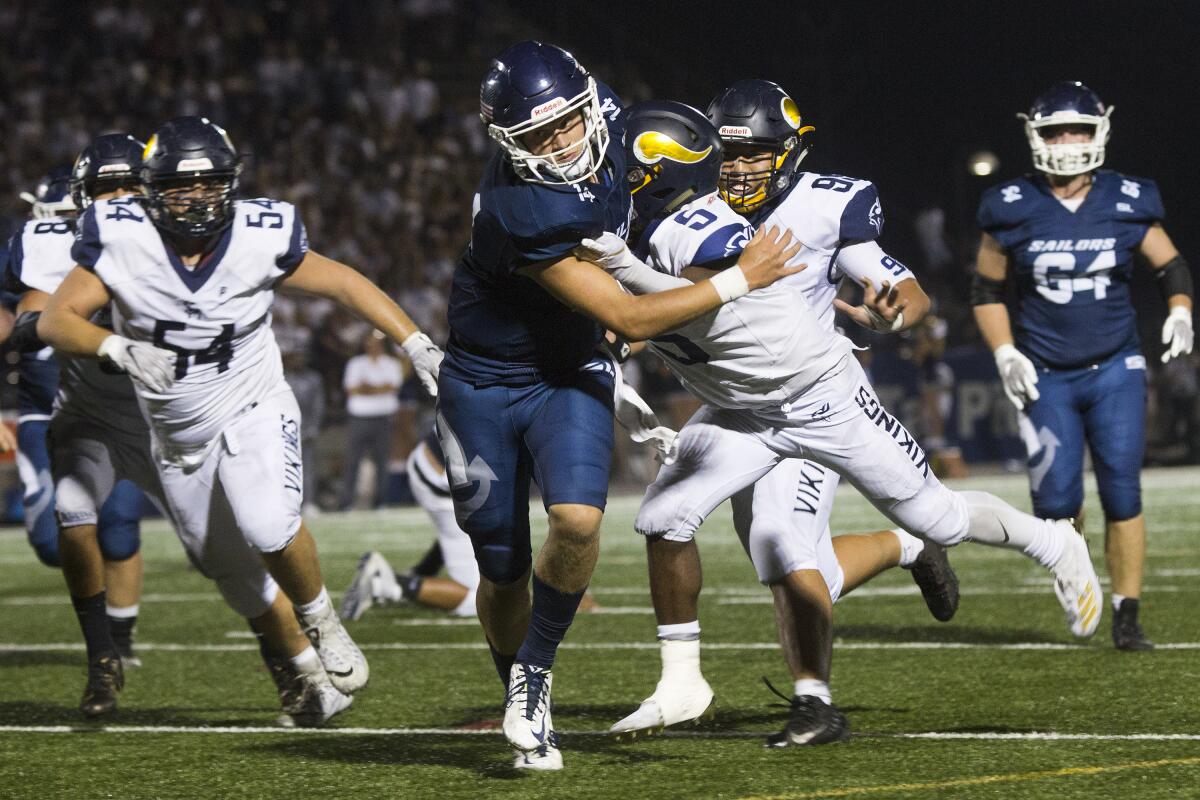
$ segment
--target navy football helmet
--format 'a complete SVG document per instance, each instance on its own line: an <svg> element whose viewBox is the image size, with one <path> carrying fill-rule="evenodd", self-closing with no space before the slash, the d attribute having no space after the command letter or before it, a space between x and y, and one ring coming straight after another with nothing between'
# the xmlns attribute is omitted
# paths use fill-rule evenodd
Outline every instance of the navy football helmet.
<svg viewBox="0 0 1200 800"><path fill-rule="evenodd" d="M224 230L233 220L234 197L242 167L240 158L225 130L202 116L186 116L172 119L151 136L144 150L141 174L147 209L155 225L167 232L187 238L206 238Z"/></svg>
<svg viewBox="0 0 1200 800"><path fill-rule="evenodd" d="M110 133L95 137L84 149L77 158L71 174L70 192L76 208L83 210L90 206L95 195L112 191L118 188L135 188L141 185L139 173L145 144L126 133Z"/></svg>
<svg viewBox="0 0 1200 800"><path fill-rule="evenodd" d="M1080 82L1068 81L1056 83L1036 98L1028 114L1017 114L1022 119L1036 169L1050 174L1069 176L1090 172L1104 163L1106 145L1110 135L1110 116L1113 110L1112 106L1105 107L1096 93ZM1092 141L1048 144L1043 137L1044 129L1063 125L1091 127Z"/></svg>
<svg viewBox="0 0 1200 800"><path fill-rule="evenodd" d="M78 210L71 197L70 186L71 169L65 165L52 170L39 181L34 193L20 192L20 198L32 205L32 218L37 219L48 219L70 215Z"/></svg>
<svg viewBox="0 0 1200 800"><path fill-rule="evenodd" d="M528 182L563 185L579 183L592 177L601 167L609 142L609 132L602 113L595 80L571 54L558 47L534 41L525 41L512 46L495 58L480 86L480 115L490 135L505 151L518 175ZM581 115L584 128L583 140L550 152L535 154L521 141L525 135L544 126L559 127L566 117Z"/></svg>
<svg viewBox="0 0 1200 800"><path fill-rule="evenodd" d="M642 226L662 213L671 211L690 199L717 192L723 153L722 141L716 129L704 114L689 105L671 101L647 101L629 108L625 142L629 181L636 218Z"/></svg>
<svg viewBox="0 0 1200 800"><path fill-rule="evenodd" d="M777 84L767 80L749 79L735 82L716 96L707 108L707 115L717 129L727 149L734 145L746 145L774 151L770 169L752 172L729 172L722 176L721 185L722 196L736 212L745 213L758 207L786 189L799 169L799 164L811 148L805 137L816 129L810 125L803 125L796 102Z"/></svg>

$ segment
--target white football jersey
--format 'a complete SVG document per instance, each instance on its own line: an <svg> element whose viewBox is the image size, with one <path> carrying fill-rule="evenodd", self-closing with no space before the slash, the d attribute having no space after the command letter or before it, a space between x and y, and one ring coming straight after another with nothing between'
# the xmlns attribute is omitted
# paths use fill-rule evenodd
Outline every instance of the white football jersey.
<svg viewBox="0 0 1200 800"><path fill-rule="evenodd" d="M95 202L82 216L73 255L78 263L93 270L114 297L113 324L117 334L176 352L176 380L165 392L157 393L138 383L135 387L162 459L186 467L201 462L209 447L232 420L272 394L286 390L279 351L271 329L270 309L276 284L298 266L308 249L304 227L291 203L267 199L236 201L233 222L221 235L217 245L196 267L184 267L136 199L125 198Z"/></svg>
<svg viewBox="0 0 1200 800"><path fill-rule="evenodd" d="M126 375L106 370L98 360L87 358L72 358L58 354L61 371L54 406L56 412L66 409L124 431L135 433L146 429L131 382ZM19 247L11 259L11 271L18 284L10 287L16 291L38 290L52 295L76 265L71 252L75 237L75 226L71 222L56 218L26 222L18 235ZM92 320L101 326L111 328L111 313L106 307Z"/></svg>
<svg viewBox="0 0 1200 800"><path fill-rule="evenodd" d="M869 280L877 290L885 280L894 284L914 276L903 264L884 253L874 242L882 232L883 216L877 192L872 182L841 176L799 172L792 188L765 218L756 219L756 227L775 227L787 230L805 244L792 263L805 263L809 267L799 274L785 278L780 283L801 287L811 309L817 314L826 330L834 330L834 301L843 275L848 275L862 285Z"/></svg>
<svg viewBox="0 0 1200 800"><path fill-rule="evenodd" d="M781 282L757 289L667 334L655 338L650 344L687 389L705 402L725 408L761 408L778 406L805 390L842 358L853 347L845 337L823 328L817 316L808 307L801 288ZM693 200L645 232L642 245L652 267L678 277L687 266L702 266L738 254L752 235L747 223L715 193Z"/></svg>

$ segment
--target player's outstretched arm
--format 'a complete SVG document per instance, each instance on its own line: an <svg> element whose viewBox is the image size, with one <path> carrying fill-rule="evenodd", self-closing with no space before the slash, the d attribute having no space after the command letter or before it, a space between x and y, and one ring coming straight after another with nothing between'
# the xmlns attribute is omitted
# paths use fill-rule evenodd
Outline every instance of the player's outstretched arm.
<svg viewBox="0 0 1200 800"><path fill-rule="evenodd" d="M804 270L804 265L790 267L786 264L803 246L785 233L773 228L756 234L739 258L737 265L708 280L689 286L638 296L627 295L617 282L599 267L571 256L555 262L524 267L519 271L532 278L563 303L590 316L618 335L630 341L640 341L662 334L715 309L753 289L769 285L780 278Z"/></svg>
<svg viewBox="0 0 1200 800"><path fill-rule="evenodd" d="M1041 396L1036 386L1038 379L1033 363L1015 347L1008 311L1004 301L1004 286L1008 271L1008 256L993 236L983 233L971 290L971 300L977 324L988 346L992 349L1005 393L1018 410L1035 401Z"/></svg>
<svg viewBox="0 0 1200 800"><path fill-rule="evenodd" d="M47 344L68 355L106 359L155 392L162 392L174 382L176 354L147 343L130 340L94 324L89 319L111 301L111 295L102 281L87 268L76 266L49 299L37 323L37 335Z"/></svg>
<svg viewBox="0 0 1200 800"><path fill-rule="evenodd" d="M914 275L901 262L885 253L874 240L855 243L842 248L837 255L837 266L864 288L864 295L862 305L852 306L840 300L834 300L835 307L863 327L880 332L894 332L910 328L922 321L932 304Z"/></svg>
<svg viewBox="0 0 1200 800"><path fill-rule="evenodd" d="M437 378L443 353L391 298L355 269L310 250L292 273L281 282L286 287L333 300L366 321L402 346L411 361L423 386L435 397L437 393Z"/></svg>

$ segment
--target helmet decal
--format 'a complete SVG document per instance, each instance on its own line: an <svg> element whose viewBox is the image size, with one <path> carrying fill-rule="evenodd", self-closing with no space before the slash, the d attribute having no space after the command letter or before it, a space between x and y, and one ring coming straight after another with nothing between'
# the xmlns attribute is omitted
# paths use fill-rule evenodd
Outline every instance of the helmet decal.
<svg viewBox="0 0 1200 800"><path fill-rule="evenodd" d="M633 143L632 149L639 162L646 164L654 164L665 158L684 164L693 164L704 160L714 150L711 145L700 151L694 151L681 144L667 134L657 130L647 130L637 135Z"/></svg>
<svg viewBox="0 0 1200 800"><path fill-rule="evenodd" d="M799 130L801 123L801 117L797 105L791 97L785 95L781 102L781 112L784 118L793 129Z"/></svg>

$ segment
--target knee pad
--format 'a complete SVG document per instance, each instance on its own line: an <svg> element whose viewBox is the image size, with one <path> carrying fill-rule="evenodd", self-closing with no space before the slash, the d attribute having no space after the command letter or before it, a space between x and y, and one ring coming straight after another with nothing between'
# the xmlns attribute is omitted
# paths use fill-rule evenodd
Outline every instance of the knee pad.
<svg viewBox="0 0 1200 800"><path fill-rule="evenodd" d="M50 509L46 508L39 513L26 519L27 533L28 540L39 560L47 566L56 568L60 566L58 539L58 526L54 515Z"/></svg>
<svg viewBox="0 0 1200 800"><path fill-rule="evenodd" d="M818 569L818 565L815 548L801 536L790 519L771 515L759 515L752 520L746 544L746 548L761 583L769 585L778 581L791 572L803 569Z"/></svg>
<svg viewBox="0 0 1200 800"><path fill-rule="evenodd" d="M264 568L261 572L246 571L237 573L232 573L218 577L214 581L228 606L240 616L246 619L254 619L266 613L274 601L278 592L278 586Z"/></svg>
<svg viewBox="0 0 1200 800"><path fill-rule="evenodd" d="M97 523L99 544L104 558L111 561L123 561L135 555L140 550L140 527L142 496L137 487L127 481L118 483L101 509Z"/></svg>
<svg viewBox="0 0 1200 800"><path fill-rule="evenodd" d="M1140 487L1138 480L1115 480L1109 479L1098 483L1099 493L1106 520L1117 522L1131 519L1141 514L1142 510ZM1079 511L1077 509L1066 516L1073 516Z"/></svg>
<svg viewBox="0 0 1200 800"><path fill-rule="evenodd" d="M532 564L531 550L527 543L524 548L512 545L485 544L474 548L481 576L496 584L509 584L523 577Z"/></svg>
<svg viewBox="0 0 1200 800"><path fill-rule="evenodd" d="M914 518L907 514L898 514L902 525L909 531L946 547L954 546L966 540L973 524L971 509L962 493L952 491L939 482L936 487L924 491L901 503L918 505L916 520L923 520L918 524L910 524ZM928 502L927 492L936 492L934 504Z"/></svg>

